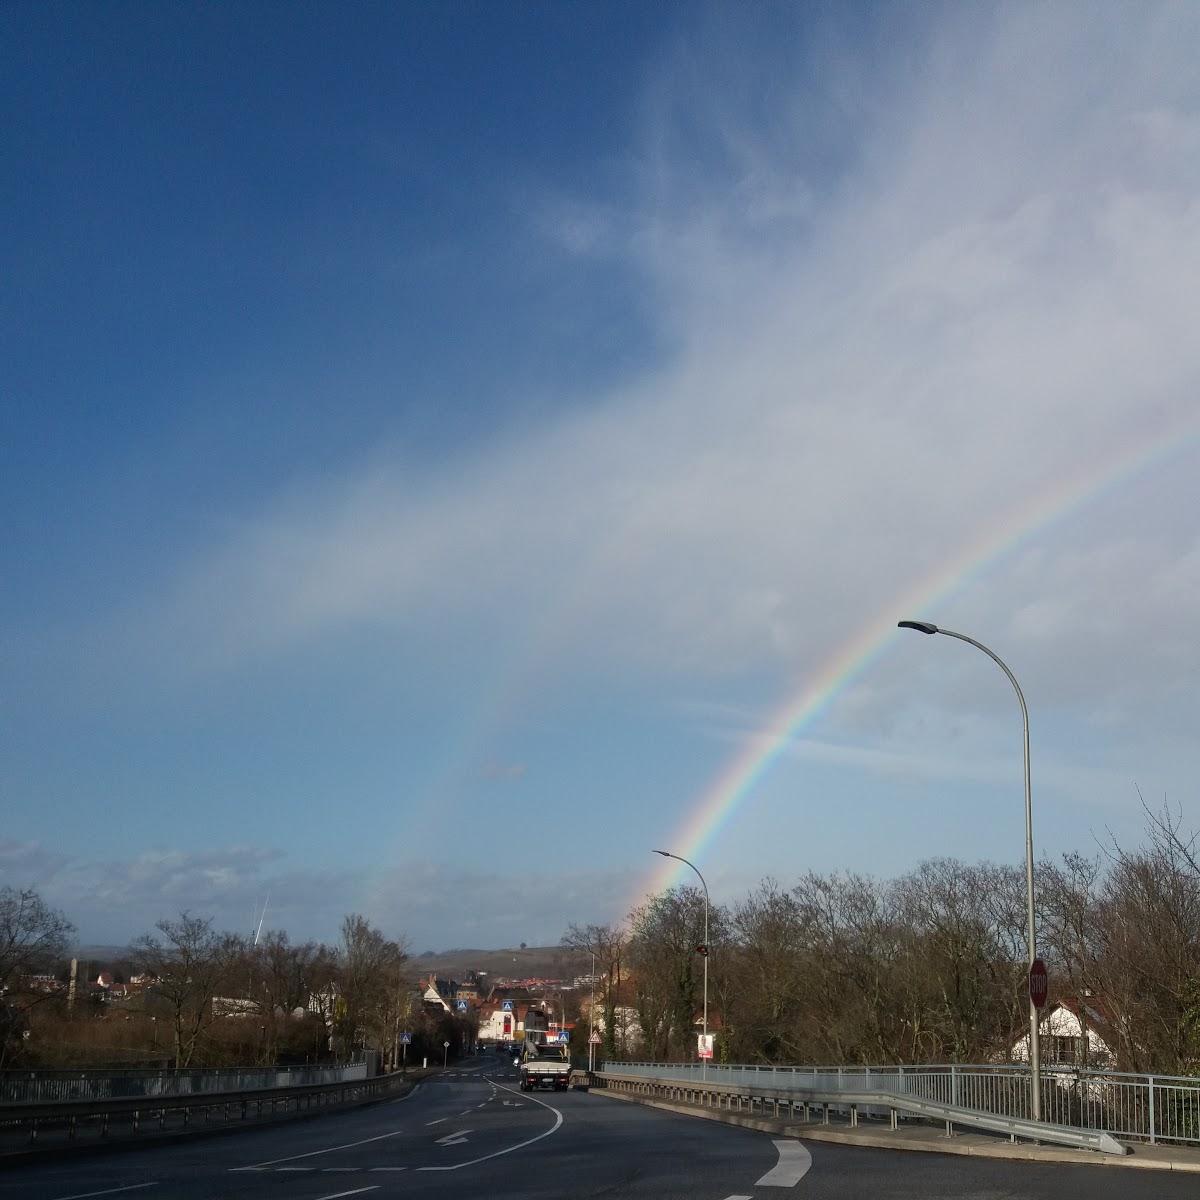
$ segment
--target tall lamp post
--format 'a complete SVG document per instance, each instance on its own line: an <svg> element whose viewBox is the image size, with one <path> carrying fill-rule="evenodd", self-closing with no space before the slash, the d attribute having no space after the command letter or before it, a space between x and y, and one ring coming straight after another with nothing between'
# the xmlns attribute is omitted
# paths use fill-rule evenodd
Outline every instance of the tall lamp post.
<svg viewBox="0 0 1200 1200"><path fill-rule="evenodd" d="M698 868L686 858L663 850L652 851L661 856L675 859L690 867L700 880L704 893L704 917L703 992L703 1023L704 1045L707 1050L708 1044L707 1038L708 1028L707 1020L708 1002L709 896L706 882ZM702 1078L706 1078L707 1058L702 1058Z"/></svg>
<svg viewBox="0 0 1200 1200"><path fill-rule="evenodd" d="M594 1029L595 972L595 953L591 952L591 968L590 985L591 991L588 1026L589 1031L588 1050L588 1066L589 1072L594 1071L594 1045L593 1041Z"/></svg>
<svg viewBox="0 0 1200 1200"><path fill-rule="evenodd" d="M926 622L903 620L897 623L899 628L912 629L927 635L940 634L966 642L984 653L998 665L1010 682L1019 702L1023 724L1024 783L1025 792L1027 937L1028 958L1031 969L1037 957L1034 896L1034 870L1028 710L1024 696L1017 680L1009 668L991 649L969 636ZM1030 995L1029 1002L1031 1082L1032 1094L1032 1116L1034 1120L1041 1120L1039 1011Z"/></svg>

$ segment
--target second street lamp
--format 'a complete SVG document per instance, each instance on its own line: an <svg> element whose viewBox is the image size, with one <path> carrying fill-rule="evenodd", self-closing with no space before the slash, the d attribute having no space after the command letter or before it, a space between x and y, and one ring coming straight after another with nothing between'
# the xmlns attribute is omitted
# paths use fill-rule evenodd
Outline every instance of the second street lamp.
<svg viewBox="0 0 1200 1200"><path fill-rule="evenodd" d="M1012 671L991 649L969 636L926 622L903 620L897 623L899 628L912 629L927 635L940 634L963 641L977 648L994 661L1006 675L1019 701L1023 724L1023 747L1026 831L1026 866L1027 942L1029 965L1031 969L1037 957L1034 894L1034 872L1030 762L1029 720L1027 707L1023 693ZM1029 1001L1031 1087L1031 1112L1034 1120L1041 1120L1039 1011L1031 995Z"/></svg>
<svg viewBox="0 0 1200 1200"><path fill-rule="evenodd" d="M702 884L704 895L704 911L703 994L703 1023L704 1047L707 1052L708 1046L708 1025L707 1021L708 995L709 905L709 893L703 876L697 867L686 858L663 850L653 850L656 854L682 862L694 871ZM706 1078L707 1058L702 1057L702 1078Z"/></svg>

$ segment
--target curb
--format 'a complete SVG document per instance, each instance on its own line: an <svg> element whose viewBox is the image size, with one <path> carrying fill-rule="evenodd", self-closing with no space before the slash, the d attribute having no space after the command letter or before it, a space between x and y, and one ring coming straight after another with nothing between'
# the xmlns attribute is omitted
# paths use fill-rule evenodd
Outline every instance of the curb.
<svg viewBox="0 0 1200 1200"><path fill-rule="evenodd" d="M1200 1174L1200 1161L1179 1161L1142 1157L1148 1148L1137 1144L1130 1145L1130 1153L1123 1156L1109 1155L1069 1149L998 1141L981 1144L946 1138L943 1144L930 1145L891 1137L884 1133L861 1129L851 1131L778 1119L750 1117L680 1103L649 1099L603 1089L593 1089L593 1094L687 1116L697 1117L758 1131L815 1141L878 1149L1090 1166L1179 1172Z"/></svg>

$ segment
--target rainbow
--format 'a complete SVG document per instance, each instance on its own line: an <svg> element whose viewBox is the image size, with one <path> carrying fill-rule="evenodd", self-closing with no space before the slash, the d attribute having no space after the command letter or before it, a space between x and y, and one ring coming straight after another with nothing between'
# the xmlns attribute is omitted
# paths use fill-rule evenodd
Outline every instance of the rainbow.
<svg viewBox="0 0 1200 1200"><path fill-rule="evenodd" d="M1033 534L1065 518L1161 460L1200 440L1200 420L1192 416L1154 433L1104 460L1094 461L1006 513L1002 521L936 571L899 596L889 598L888 606L835 652L720 771L664 846L691 861L702 860L711 843L793 740L824 713L839 693L881 655L894 633L897 619L925 617L925 610L954 593ZM665 858L627 907L632 908L648 895L694 879L686 865Z"/></svg>

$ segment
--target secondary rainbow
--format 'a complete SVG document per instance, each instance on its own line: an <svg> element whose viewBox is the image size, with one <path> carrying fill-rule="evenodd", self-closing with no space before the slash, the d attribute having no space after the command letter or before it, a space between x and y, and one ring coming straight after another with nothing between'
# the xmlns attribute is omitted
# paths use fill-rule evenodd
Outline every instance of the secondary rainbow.
<svg viewBox="0 0 1200 1200"><path fill-rule="evenodd" d="M894 634L897 619L925 617L924 609L937 604L1033 534L1062 519L1167 456L1180 452L1200 440L1200 418L1190 414L1188 418L1088 465L1010 510L992 530L903 594L889 599L887 607L837 650L776 713L769 723L734 756L700 798L664 846L692 861L701 860L713 839L735 814L738 807L791 742L826 710L834 698L882 652ZM687 867L665 858L629 907L639 902L644 894L659 892L691 877Z"/></svg>

